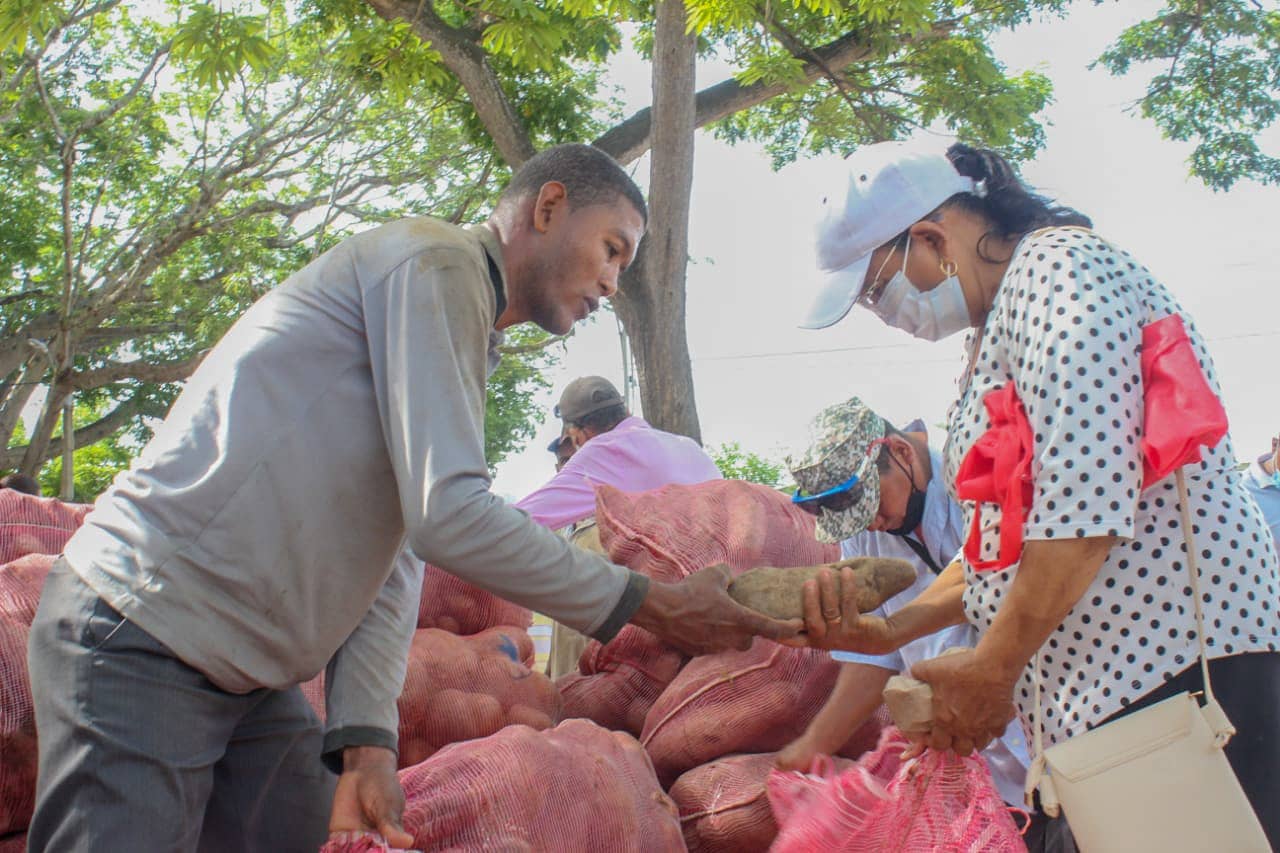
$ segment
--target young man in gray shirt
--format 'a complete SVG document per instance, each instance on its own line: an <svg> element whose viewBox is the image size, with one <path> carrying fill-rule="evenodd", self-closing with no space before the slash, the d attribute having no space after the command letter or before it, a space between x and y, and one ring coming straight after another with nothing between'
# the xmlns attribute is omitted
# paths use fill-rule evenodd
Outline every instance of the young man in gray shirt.
<svg viewBox="0 0 1280 853"><path fill-rule="evenodd" d="M400 549L606 642L629 620L692 653L748 646L752 636L789 637L801 626L767 620L728 599L726 570L706 570L677 585L658 584L574 547L492 495L483 452L484 382L496 363L503 328L526 321L561 334L612 295L647 226L643 196L614 160L587 145L549 148L521 167L488 223L468 229L426 218L401 221L350 237L257 302L211 351L135 463L101 498L50 576L32 631L29 657L41 749L37 803L28 838L32 851L317 849L329 829L376 829L398 846L411 842L399 826L404 799L396 778L397 707L419 600L422 567ZM324 732L295 685L326 671L328 720Z"/></svg>

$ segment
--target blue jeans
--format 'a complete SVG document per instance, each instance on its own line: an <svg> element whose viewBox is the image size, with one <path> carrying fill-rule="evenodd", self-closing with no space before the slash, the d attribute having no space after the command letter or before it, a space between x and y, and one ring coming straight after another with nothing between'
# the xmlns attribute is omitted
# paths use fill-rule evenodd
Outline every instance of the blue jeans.
<svg viewBox="0 0 1280 853"><path fill-rule="evenodd" d="M322 726L297 687L284 691L261 689L240 695L221 690L196 670L176 658L167 647L113 610L60 559L50 572L30 634L28 657L39 742L39 763L36 808L28 833L29 853L88 853L92 851L306 851L312 853L324 842L336 778L320 764Z"/></svg>

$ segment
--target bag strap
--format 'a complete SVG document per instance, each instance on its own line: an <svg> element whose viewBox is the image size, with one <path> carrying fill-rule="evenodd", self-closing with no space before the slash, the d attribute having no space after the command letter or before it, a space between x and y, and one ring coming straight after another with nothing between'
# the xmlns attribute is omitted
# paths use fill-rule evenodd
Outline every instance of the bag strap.
<svg viewBox="0 0 1280 853"><path fill-rule="evenodd" d="M1179 498L1180 513L1186 543L1187 561L1191 576L1199 652L1205 695L1204 713L1209 724L1215 733L1215 746L1222 749L1235 734L1236 730L1217 701L1212 688L1209 671L1197 558L1193 537L1188 495L1184 477L1184 467L1180 466L1174 471Z"/></svg>
<svg viewBox="0 0 1280 853"><path fill-rule="evenodd" d="M1196 623L1199 657L1204 685L1205 703L1200 710L1215 734L1214 746L1223 749L1235 734L1236 730L1217 701L1212 689L1209 671L1197 558L1183 466L1174 470L1179 499L1179 507L1190 576ZM1034 704L1032 761L1027 773L1024 795L1027 806L1032 807L1036 789L1040 790L1042 810L1051 817L1056 817L1061 809L1050 776L1045 774L1046 765L1043 743L1041 670L1039 650L1033 661Z"/></svg>
<svg viewBox="0 0 1280 853"><path fill-rule="evenodd" d="M943 570L928 550L927 546L921 541L917 540L908 533L900 537L905 544L922 560L935 575L940 574Z"/></svg>

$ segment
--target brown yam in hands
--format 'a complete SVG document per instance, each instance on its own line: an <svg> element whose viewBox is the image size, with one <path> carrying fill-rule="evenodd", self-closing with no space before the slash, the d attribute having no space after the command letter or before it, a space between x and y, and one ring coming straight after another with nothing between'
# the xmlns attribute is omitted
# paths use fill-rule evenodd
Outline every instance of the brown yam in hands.
<svg viewBox="0 0 1280 853"><path fill-rule="evenodd" d="M872 611L889 599L909 588L916 581L916 568L910 563L902 559L871 557L857 557L822 566L785 568L756 568L739 575L728 587L729 596L743 605L777 619L803 618L803 584L816 577L821 570L828 569L833 573L838 593L841 585L841 568L848 567L854 570L857 589L857 605L860 612Z"/></svg>

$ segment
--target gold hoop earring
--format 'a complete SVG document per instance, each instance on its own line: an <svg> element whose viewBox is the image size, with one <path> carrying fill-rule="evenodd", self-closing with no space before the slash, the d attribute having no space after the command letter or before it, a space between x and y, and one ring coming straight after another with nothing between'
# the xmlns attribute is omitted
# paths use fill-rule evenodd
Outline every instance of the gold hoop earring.
<svg viewBox="0 0 1280 853"><path fill-rule="evenodd" d="M940 269L943 274L948 277L955 276L958 271L958 266L954 261L944 260L940 262Z"/></svg>

